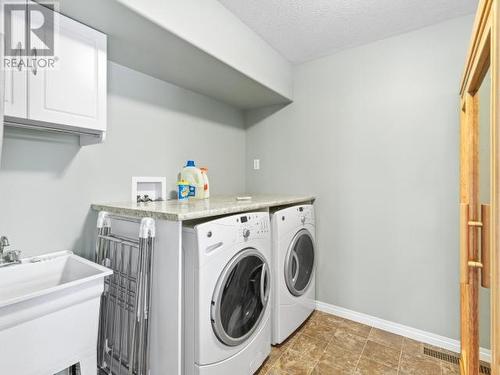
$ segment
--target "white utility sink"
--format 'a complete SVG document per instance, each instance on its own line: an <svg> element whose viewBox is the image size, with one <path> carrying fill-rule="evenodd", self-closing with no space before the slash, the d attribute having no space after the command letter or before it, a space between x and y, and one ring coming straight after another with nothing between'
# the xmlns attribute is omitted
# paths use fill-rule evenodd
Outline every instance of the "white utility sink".
<svg viewBox="0 0 500 375"><path fill-rule="evenodd" d="M104 286L104 277L113 274L111 270L84 259L69 252L60 252L32 258L23 259L21 264L0 268L0 341L2 345L0 352L0 374L33 375L51 375L79 362L82 375L95 375L97 370L96 355L100 299Z"/></svg>

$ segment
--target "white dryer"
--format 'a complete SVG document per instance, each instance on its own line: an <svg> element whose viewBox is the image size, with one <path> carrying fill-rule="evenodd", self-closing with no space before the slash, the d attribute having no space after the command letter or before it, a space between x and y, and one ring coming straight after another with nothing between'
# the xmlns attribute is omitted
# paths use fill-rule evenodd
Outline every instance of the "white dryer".
<svg viewBox="0 0 500 375"><path fill-rule="evenodd" d="M299 205L276 211L272 216L272 240L273 244L272 255L273 290L272 307L272 344L280 344L302 324L315 309L315 222L314 207L310 205Z"/></svg>
<svg viewBox="0 0 500 375"><path fill-rule="evenodd" d="M184 290L184 344L184 375L218 375L253 374L262 364L271 351L271 329L269 300L271 285L270 269L271 243L269 213L247 213L222 218L200 224L183 230Z"/></svg>

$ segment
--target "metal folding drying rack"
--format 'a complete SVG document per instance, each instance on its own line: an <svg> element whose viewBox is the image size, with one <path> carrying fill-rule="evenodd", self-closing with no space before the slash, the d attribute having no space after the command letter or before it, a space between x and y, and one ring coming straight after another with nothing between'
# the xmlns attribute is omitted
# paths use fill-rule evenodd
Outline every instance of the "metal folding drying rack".
<svg viewBox="0 0 500 375"><path fill-rule="evenodd" d="M140 221L140 227L138 239L130 238L113 234L111 230L111 216L105 212L100 212L98 220L97 229L96 262L112 269L114 273L105 280L104 292L101 298L98 344L98 368L101 374L116 375L147 375L149 371L149 314L151 302L152 268L152 261L155 238L155 223L153 219L145 218Z"/></svg>

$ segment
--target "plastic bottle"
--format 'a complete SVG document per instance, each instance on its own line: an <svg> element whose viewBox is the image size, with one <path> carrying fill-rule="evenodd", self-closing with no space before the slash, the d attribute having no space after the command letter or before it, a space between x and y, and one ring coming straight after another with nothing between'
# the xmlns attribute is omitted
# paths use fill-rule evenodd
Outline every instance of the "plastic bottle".
<svg viewBox="0 0 500 375"><path fill-rule="evenodd" d="M204 187L204 199L209 198L210 194L209 189L209 181L207 173L209 168L203 167L201 168L200 169L203 177Z"/></svg>
<svg viewBox="0 0 500 375"><path fill-rule="evenodd" d="M197 199L203 199L204 189L204 182L202 174L199 168L195 167L195 162L192 160L188 160L185 167L181 170L181 180L185 180L189 183L190 187L189 197Z"/></svg>

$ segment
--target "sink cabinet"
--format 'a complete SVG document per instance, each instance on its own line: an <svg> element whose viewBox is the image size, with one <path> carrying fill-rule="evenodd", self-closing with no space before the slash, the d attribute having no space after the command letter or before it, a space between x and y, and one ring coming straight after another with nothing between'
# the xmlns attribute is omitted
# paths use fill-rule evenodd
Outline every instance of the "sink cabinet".
<svg viewBox="0 0 500 375"><path fill-rule="evenodd" d="M54 374L76 363L80 364L81 375L95 375L97 367L96 345L98 334L99 313L101 296L104 289L104 278L112 274L112 271L68 252L58 252L31 258L23 259L21 264L12 265L0 268L0 334L0 343L5 344L0 352L1 374L24 375L43 375Z"/></svg>
<svg viewBox="0 0 500 375"><path fill-rule="evenodd" d="M107 62L106 51L107 39L105 34L57 13L54 13L54 52L55 62L53 68L43 68L34 62L40 58L40 52L43 47L42 42L32 36L29 59L34 66L28 66L21 69L8 69L5 75L5 122L10 125L21 126L75 133L90 136L99 140L103 139L106 129L106 99L107 91L106 78ZM31 20L18 15L12 17L12 46L25 46L24 35L36 25L30 25ZM51 28L44 32L50 32Z"/></svg>

